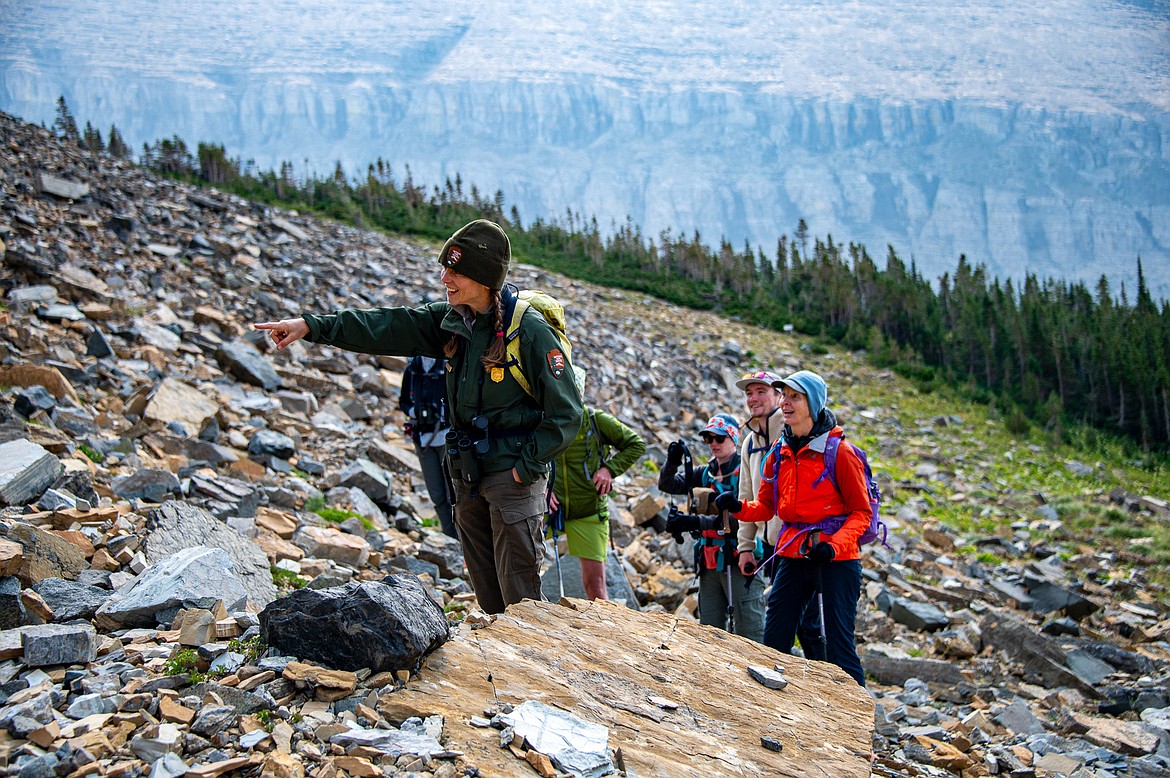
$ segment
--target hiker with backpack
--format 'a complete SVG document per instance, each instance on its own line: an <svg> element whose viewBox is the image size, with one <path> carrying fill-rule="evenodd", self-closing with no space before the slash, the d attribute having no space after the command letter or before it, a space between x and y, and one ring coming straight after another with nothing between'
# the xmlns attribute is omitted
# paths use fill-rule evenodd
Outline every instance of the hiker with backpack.
<svg viewBox="0 0 1170 778"><path fill-rule="evenodd" d="M699 611L700 623L721 628L763 643L764 621L763 584L753 584L750 574L744 574L741 561L746 553L753 571L756 561L753 551L741 552L737 549L739 525L734 519L700 514L715 512L698 507L696 514L672 511L665 528L681 540L681 533L690 532L695 539L694 556L699 585ZM689 452L681 440L671 443L658 480L659 489L669 494L690 494L693 490L708 489L716 495L734 496L738 493L741 476L741 460L738 452L739 424L732 414L720 413L711 418L700 434L712 457L706 466L696 470L689 463ZM687 465L680 474L680 465Z"/></svg>
<svg viewBox="0 0 1170 778"><path fill-rule="evenodd" d="M541 600L542 527L550 462L572 441L580 427L582 401L574 383L567 339L563 339L563 315L556 330L543 309L505 281L511 260L510 241L498 223L476 219L454 233L438 254L446 300L411 308L344 309L337 312L257 324L281 350L301 338L362 353L447 358L446 386L451 430L447 437L447 461L455 491L454 515L470 580L481 609L496 614L525 598Z"/></svg>
<svg viewBox="0 0 1170 778"><path fill-rule="evenodd" d="M805 606L813 601L821 612L826 656L864 687L864 673L855 646L854 625L862 578L859 541L867 534L876 515L867 474L868 465L861 450L841 441L844 434L831 410L826 407L827 387L820 375L803 369L773 384L782 391L780 407L786 425L781 442L767 457L757 499L743 503L734 493L716 497L718 508L730 511L742 522L766 522L776 516L780 520L774 542L779 560L768 600L764 644L790 654Z"/></svg>
<svg viewBox="0 0 1170 778"><path fill-rule="evenodd" d="M450 481L444 468L443 458L446 450L446 436L448 431L446 395L446 360L417 356L410 359L403 373L398 407L407 415L405 430L412 441L419 461L427 491L434 506L443 533L457 539L458 535L452 514Z"/></svg>
<svg viewBox="0 0 1170 778"><path fill-rule="evenodd" d="M576 438L555 460L554 475L549 503L550 515L548 534L552 533L554 524L563 520L563 526L555 530L565 532L569 555L579 557L583 588L588 599L608 599L605 566L609 543L609 517L608 496L612 489L613 479L627 471L645 452L646 444L635 431L605 411L586 406ZM583 394L584 370L574 368L578 378L578 391Z"/></svg>
<svg viewBox="0 0 1170 778"><path fill-rule="evenodd" d="M756 370L743 375L734 385L743 392L750 418L744 424L740 448L741 466L738 494L740 501L751 501L759 491L765 460L784 434L785 422L780 409L781 392L774 384L781 382L780 376L768 370ZM779 531L779 519L766 522L740 522L738 535L739 563L741 572L753 579L752 586L768 587L775 569L774 543ZM809 605L796 633L804 658L822 661L826 659L820 638L821 624L816 607ZM758 556L748 555L747 551L756 551ZM760 607L763 612L764 602L761 597ZM762 561L762 569L755 569Z"/></svg>

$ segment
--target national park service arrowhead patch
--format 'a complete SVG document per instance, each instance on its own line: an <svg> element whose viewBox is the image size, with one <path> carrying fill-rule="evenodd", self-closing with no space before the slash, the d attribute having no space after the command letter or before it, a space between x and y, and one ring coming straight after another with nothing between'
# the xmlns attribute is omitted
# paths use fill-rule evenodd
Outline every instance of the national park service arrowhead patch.
<svg viewBox="0 0 1170 778"><path fill-rule="evenodd" d="M558 349L553 349L547 353L546 357L550 370L555 378L560 379L565 372L566 362L564 354Z"/></svg>

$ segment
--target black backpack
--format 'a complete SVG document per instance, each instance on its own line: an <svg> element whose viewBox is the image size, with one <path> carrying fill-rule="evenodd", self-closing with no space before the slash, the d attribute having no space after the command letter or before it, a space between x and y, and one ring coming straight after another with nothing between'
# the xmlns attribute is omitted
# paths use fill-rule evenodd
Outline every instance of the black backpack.
<svg viewBox="0 0 1170 778"><path fill-rule="evenodd" d="M433 432L447 426L446 383L446 370L444 360L438 359L430 371L423 371L419 357L411 360L406 371L408 382L401 406L414 420L413 430L422 433Z"/></svg>

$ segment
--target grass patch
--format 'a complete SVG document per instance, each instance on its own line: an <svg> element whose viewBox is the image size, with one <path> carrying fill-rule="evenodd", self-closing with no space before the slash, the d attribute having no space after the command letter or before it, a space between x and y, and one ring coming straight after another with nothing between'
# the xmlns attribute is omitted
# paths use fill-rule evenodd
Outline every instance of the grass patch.
<svg viewBox="0 0 1170 778"><path fill-rule="evenodd" d="M305 587L309 581L305 579L293 572L276 566L271 566L270 569L274 585L283 590L292 589L299 589Z"/></svg>
<svg viewBox="0 0 1170 778"><path fill-rule="evenodd" d="M82 454L96 464L100 464L105 460L105 455L88 445L83 443L78 447Z"/></svg>
<svg viewBox="0 0 1170 778"><path fill-rule="evenodd" d="M325 497L321 494L315 494L304 503L304 510L311 512L319 512L325 505Z"/></svg>
<svg viewBox="0 0 1170 778"><path fill-rule="evenodd" d="M374 525L371 520L357 513L347 509L328 507L323 507L315 511L326 522L339 524L351 519L357 519L366 530L370 530L374 529Z"/></svg>

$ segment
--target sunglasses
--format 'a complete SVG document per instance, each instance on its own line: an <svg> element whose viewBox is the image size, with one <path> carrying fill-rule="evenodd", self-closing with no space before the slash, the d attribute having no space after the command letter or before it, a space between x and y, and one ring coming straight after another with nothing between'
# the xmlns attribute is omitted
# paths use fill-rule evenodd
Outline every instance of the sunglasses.
<svg viewBox="0 0 1170 778"><path fill-rule="evenodd" d="M723 443L727 438L727 436L710 434L705 434L700 436L704 443L708 444L717 443Z"/></svg>

